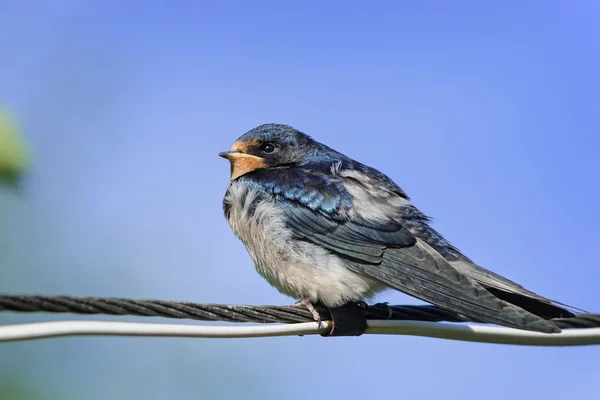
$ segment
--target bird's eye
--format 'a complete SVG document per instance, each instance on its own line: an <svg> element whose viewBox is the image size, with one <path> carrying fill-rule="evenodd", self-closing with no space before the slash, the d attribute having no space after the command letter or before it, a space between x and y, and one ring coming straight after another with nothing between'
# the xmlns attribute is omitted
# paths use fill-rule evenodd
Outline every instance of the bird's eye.
<svg viewBox="0 0 600 400"><path fill-rule="evenodd" d="M260 149L266 153L272 153L275 149L275 147L270 143L263 143L260 147Z"/></svg>

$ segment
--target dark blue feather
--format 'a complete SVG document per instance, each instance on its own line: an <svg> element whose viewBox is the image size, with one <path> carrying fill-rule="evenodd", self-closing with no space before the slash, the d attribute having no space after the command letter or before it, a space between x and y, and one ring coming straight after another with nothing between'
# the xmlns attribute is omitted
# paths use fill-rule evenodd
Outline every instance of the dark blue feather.
<svg viewBox="0 0 600 400"><path fill-rule="evenodd" d="M272 168L259 170L238 178L242 181L246 182L252 187L271 195L284 207L288 204L300 205L333 220L342 221L346 212L352 208L352 199L341 183L330 179L324 174L315 171L293 168Z"/></svg>

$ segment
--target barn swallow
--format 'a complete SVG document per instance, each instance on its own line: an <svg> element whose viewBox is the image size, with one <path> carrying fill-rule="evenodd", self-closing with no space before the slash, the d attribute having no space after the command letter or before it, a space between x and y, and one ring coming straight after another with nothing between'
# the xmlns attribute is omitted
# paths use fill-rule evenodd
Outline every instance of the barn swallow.
<svg viewBox="0 0 600 400"><path fill-rule="evenodd" d="M364 300L383 290L391 288L478 321L520 329L554 334L561 330L548 319L574 316L567 306L539 295L506 278L479 266L464 255L430 225L430 219L412 204L406 193L388 177L376 169L358 162L287 125L265 124L250 130L235 141L230 151L218 154L231 162L230 181L223 202L224 214L234 233L244 243L260 275L281 292L296 299L308 308L318 320L313 304L321 304L330 308Z"/></svg>

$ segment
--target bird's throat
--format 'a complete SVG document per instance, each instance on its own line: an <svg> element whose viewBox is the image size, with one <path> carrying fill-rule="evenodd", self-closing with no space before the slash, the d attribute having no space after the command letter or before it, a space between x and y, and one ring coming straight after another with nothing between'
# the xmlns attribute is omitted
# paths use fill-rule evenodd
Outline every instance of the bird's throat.
<svg viewBox="0 0 600 400"><path fill-rule="evenodd" d="M240 153L230 158L231 174L230 178L232 181L243 175L258 169L265 168L267 167L267 164L265 163L263 158L251 155Z"/></svg>

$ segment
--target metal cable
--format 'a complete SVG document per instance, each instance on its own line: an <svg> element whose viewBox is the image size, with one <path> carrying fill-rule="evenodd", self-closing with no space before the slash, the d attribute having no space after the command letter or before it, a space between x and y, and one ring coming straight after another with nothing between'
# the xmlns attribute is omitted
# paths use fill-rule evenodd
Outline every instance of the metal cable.
<svg viewBox="0 0 600 400"><path fill-rule="evenodd" d="M173 301L86 297L21 295L0 295L0 311L11 312L37 312L60 313L155 317L209 321L268 323L296 323L313 321L312 315L305 307L289 306L261 306L210 304ZM451 311L430 305L419 305L389 306L384 303L366 307L366 319L371 320L404 320L438 322L478 322ZM600 327L600 314L577 314L575 318L562 318L552 320L562 329L575 329ZM323 321L331 320L331 316L325 307L316 307Z"/></svg>

